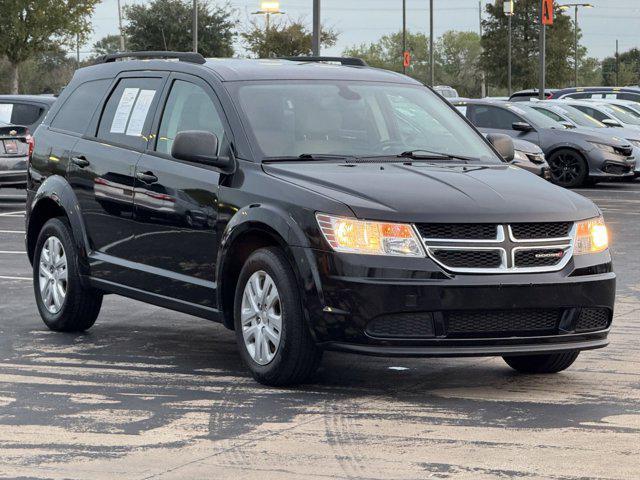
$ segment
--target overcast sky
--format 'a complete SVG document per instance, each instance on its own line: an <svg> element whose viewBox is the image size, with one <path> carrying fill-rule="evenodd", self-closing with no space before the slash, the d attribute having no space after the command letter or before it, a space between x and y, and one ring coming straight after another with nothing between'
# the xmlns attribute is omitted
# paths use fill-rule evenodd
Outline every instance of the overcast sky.
<svg viewBox="0 0 640 480"><path fill-rule="evenodd" d="M340 54L346 46L377 40L381 35L400 30L402 21L401 6L403 0L322 0L322 10L323 24L333 27L341 33L337 46L322 53L329 54ZM583 32L583 43L588 47L590 55L602 58L612 54L615 50L615 40L619 39L621 51L640 46L640 0L590 0L597 8L581 10L579 24ZM479 30L479 0L434 0L435 9L434 20L436 37L448 30ZM94 34L90 43L81 49L84 54L89 52L94 41L106 35L118 33L117 0L104 0L96 9L93 20ZM429 27L429 0L407 0L408 28L413 31L427 31ZM281 0L281 7L292 19L305 18L310 24L312 0ZM249 22L251 12L257 9L260 0L233 0L228 3L237 11L240 29ZM149 0L121 0L122 4L145 3ZM557 3L568 3L576 0L561 1ZM225 3L215 0L211 3ZM482 0L483 5L490 1Z"/></svg>

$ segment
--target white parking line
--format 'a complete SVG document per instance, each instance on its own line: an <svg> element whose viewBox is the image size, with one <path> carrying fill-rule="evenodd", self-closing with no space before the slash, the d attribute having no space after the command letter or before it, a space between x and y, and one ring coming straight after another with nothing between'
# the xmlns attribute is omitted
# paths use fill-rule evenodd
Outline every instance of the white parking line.
<svg viewBox="0 0 640 480"><path fill-rule="evenodd" d="M0 251L0 254L25 254L28 252L22 251Z"/></svg>
<svg viewBox="0 0 640 480"><path fill-rule="evenodd" d="M30 277L26 277L8 276L4 276L0 275L0 279L11 280L19 280L32 281L32 278Z"/></svg>
<svg viewBox="0 0 640 480"><path fill-rule="evenodd" d="M15 211L11 212L8 212L0 213L0 217L16 217L23 216L25 215L25 211Z"/></svg>
<svg viewBox="0 0 640 480"><path fill-rule="evenodd" d="M5 230L0 230L0 233L5 234L13 234L11 233L19 234L23 234L27 233L25 231L21 231Z"/></svg>

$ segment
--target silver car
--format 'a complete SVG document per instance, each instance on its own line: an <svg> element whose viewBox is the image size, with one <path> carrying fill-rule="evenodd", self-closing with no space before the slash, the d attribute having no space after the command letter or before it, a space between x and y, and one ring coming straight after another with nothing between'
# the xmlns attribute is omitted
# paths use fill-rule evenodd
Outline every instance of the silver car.
<svg viewBox="0 0 640 480"><path fill-rule="evenodd" d="M25 188L27 179L27 168L29 156L33 149L33 140L27 128L0 123L0 187L13 188Z"/></svg>

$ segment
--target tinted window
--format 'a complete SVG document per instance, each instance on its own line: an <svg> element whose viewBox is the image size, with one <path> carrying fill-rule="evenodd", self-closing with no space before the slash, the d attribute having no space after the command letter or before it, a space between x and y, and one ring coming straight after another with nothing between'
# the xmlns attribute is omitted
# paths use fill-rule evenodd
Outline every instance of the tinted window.
<svg viewBox="0 0 640 480"><path fill-rule="evenodd" d="M591 98L591 95L593 94L583 92L581 93L574 93L563 96L562 98L566 98L581 99Z"/></svg>
<svg viewBox="0 0 640 480"><path fill-rule="evenodd" d="M640 93L621 92L616 96L620 99L625 100L629 100L637 102L640 102Z"/></svg>
<svg viewBox="0 0 640 480"><path fill-rule="evenodd" d="M522 121L523 120L513 113L505 109L493 106L477 105L474 109L471 120L477 127L484 128L511 130L513 123Z"/></svg>
<svg viewBox="0 0 640 480"><path fill-rule="evenodd" d="M194 130L207 131L217 135L220 146L224 139L224 129L222 121L210 96L199 86L185 81L177 80L173 85L165 106L160 126L156 151L170 155L173 142L177 134L183 131Z"/></svg>
<svg viewBox="0 0 640 480"><path fill-rule="evenodd" d="M538 107L531 107L533 108L537 111L558 122L562 122L566 120L561 116L557 114L556 113L546 109Z"/></svg>
<svg viewBox="0 0 640 480"><path fill-rule="evenodd" d="M581 105L574 105L575 108L592 117L600 121L611 118L609 116L601 112L600 111L590 107Z"/></svg>
<svg viewBox="0 0 640 480"><path fill-rule="evenodd" d="M98 129L98 138L113 143L129 146L133 148L142 149L146 148L156 103L163 80L159 78L127 78L121 80L111 94L105 106Z"/></svg>
<svg viewBox="0 0 640 480"><path fill-rule="evenodd" d="M241 82L228 86L237 98L245 123L257 146L265 157L297 157L303 154L365 156L394 156L407 150L427 150L454 155L462 155L487 161L498 161L495 155L469 126L439 97L424 87L376 82L309 81L273 81L258 83Z"/></svg>
<svg viewBox="0 0 640 480"><path fill-rule="evenodd" d="M36 122L40 118L43 113L44 109L40 106L21 103L0 103L0 121L10 124L28 126Z"/></svg>
<svg viewBox="0 0 640 480"><path fill-rule="evenodd" d="M67 99L60 109L51 123L51 127L66 131L80 134L84 133L98 105L104 96L111 80L98 80L85 83L76 88Z"/></svg>

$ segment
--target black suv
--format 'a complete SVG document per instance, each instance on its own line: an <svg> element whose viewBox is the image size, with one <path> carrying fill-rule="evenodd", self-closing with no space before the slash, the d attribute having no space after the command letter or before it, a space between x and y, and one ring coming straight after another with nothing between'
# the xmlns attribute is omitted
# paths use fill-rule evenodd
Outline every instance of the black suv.
<svg viewBox="0 0 640 480"><path fill-rule="evenodd" d="M605 347L612 318L615 290L607 233L600 210L590 201L505 163L513 158L512 140L496 134L484 138L456 109L420 83L395 73L369 68L357 59L241 60L207 60L196 54L153 53L117 54L102 58L101 64L78 70L45 122L37 129L29 171L27 215L27 246L38 309L48 328L60 331L85 331L96 321L104 294L114 293L221 322L235 332L242 358L257 380L275 386L305 381L317 367L324 349L390 356L503 356L508 364L521 372L554 373L570 366L581 350ZM177 58L180 62L157 59L116 61L122 57L160 56Z"/></svg>

